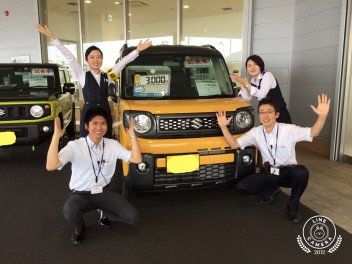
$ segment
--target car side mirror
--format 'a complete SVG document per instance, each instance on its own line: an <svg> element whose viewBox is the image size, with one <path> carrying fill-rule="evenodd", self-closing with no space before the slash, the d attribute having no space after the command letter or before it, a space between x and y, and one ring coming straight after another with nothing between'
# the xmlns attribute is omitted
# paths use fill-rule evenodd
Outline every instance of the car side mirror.
<svg viewBox="0 0 352 264"><path fill-rule="evenodd" d="M236 83L232 83L235 85L233 85L233 89L235 97L237 97L239 93L241 88L236 86Z"/></svg>
<svg viewBox="0 0 352 264"><path fill-rule="evenodd" d="M117 101L116 91L116 87L114 83L110 83L108 87L108 96L110 96L112 100L112 101L116 103Z"/></svg>
<svg viewBox="0 0 352 264"><path fill-rule="evenodd" d="M65 83L63 86L63 92L66 93L68 92L69 93L73 95L75 92L75 87L74 83Z"/></svg>

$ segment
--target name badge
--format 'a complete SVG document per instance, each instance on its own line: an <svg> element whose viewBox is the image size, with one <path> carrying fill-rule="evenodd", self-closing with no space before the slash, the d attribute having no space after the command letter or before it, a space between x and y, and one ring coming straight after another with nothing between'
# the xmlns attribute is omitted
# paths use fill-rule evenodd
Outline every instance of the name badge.
<svg viewBox="0 0 352 264"><path fill-rule="evenodd" d="M93 194L102 193L103 191L103 187L101 186L95 186L91 188L91 194Z"/></svg>
<svg viewBox="0 0 352 264"><path fill-rule="evenodd" d="M280 174L280 168L275 166L271 166L270 169L270 174L277 175L279 176Z"/></svg>

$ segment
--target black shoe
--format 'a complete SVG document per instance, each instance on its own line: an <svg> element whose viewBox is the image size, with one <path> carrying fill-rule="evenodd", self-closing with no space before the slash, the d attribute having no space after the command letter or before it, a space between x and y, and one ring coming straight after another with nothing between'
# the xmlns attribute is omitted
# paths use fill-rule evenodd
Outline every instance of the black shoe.
<svg viewBox="0 0 352 264"><path fill-rule="evenodd" d="M83 233L79 234L76 234L74 231L71 236L71 241L74 245L78 245L81 244L81 243L83 239Z"/></svg>
<svg viewBox="0 0 352 264"><path fill-rule="evenodd" d="M100 217L98 221L98 225L104 228L109 228L111 227L111 223L109 219L108 218L104 216L103 211L98 209L98 212L100 212Z"/></svg>
<svg viewBox="0 0 352 264"><path fill-rule="evenodd" d="M264 198L259 202L262 204L268 204L273 203L276 197L281 191L280 187L279 189L278 187L276 190L275 189L271 195Z"/></svg>
<svg viewBox="0 0 352 264"><path fill-rule="evenodd" d="M301 216L299 212L298 211L288 210L288 217L292 223L299 223L301 218Z"/></svg>
<svg viewBox="0 0 352 264"><path fill-rule="evenodd" d="M74 231L71 236L71 241L74 245L78 245L82 242L85 230L85 224L83 221L82 229L80 233L78 234L76 233L78 233L75 227Z"/></svg>

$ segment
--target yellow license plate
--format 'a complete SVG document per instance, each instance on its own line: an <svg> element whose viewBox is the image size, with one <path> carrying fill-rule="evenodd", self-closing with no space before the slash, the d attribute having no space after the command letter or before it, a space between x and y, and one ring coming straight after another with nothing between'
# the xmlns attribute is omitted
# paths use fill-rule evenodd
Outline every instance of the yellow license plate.
<svg viewBox="0 0 352 264"><path fill-rule="evenodd" d="M166 163L167 169L167 173L185 173L189 172L198 171L199 169L199 155L197 154L189 154L191 155L186 155L168 156L167 159L167 165Z"/></svg>
<svg viewBox="0 0 352 264"><path fill-rule="evenodd" d="M14 144L16 141L16 136L14 132L0 132L0 146L9 145Z"/></svg>

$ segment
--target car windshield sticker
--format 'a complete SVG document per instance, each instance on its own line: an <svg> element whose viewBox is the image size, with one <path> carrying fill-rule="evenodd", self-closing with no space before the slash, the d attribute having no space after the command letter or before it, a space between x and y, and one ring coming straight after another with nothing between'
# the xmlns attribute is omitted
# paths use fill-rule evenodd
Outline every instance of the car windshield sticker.
<svg viewBox="0 0 352 264"><path fill-rule="evenodd" d="M49 76L54 76L54 69L48 68L34 68L36 69L32 69L32 75L36 75Z"/></svg>
<svg viewBox="0 0 352 264"><path fill-rule="evenodd" d="M209 58L199 57L186 57L185 60L184 64L186 68L197 67L201 67L205 68L213 66L212 65L212 63L210 59Z"/></svg>
<svg viewBox="0 0 352 264"><path fill-rule="evenodd" d="M135 74L134 79L134 81L133 96L144 97L167 96L171 95L170 94L170 78L169 74L163 74L145 75Z"/></svg>
<svg viewBox="0 0 352 264"><path fill-rule="evenodd" d="M215 80L195 80L196 85L199 96L204 96L217 95L221 95L221 91L218 82Z"/></svg>
<svg viewBox="0 0 352 264"><path fill-rule="evenodd" d="M43 78L39 79L29 79L29 86L32 87L47 87L48 85L47 79L45 78L41 79Z"/></svg>

